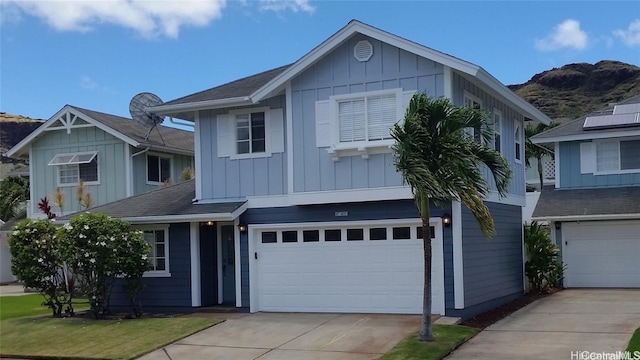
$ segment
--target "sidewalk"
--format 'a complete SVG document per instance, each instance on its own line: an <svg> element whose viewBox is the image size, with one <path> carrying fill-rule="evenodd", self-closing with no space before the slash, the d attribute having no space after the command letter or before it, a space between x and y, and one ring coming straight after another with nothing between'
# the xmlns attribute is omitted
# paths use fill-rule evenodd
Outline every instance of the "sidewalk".
<svg viewBox="0 0 640 360"><path fill-rule="evenodd" d="M19 296L31 294L32 293L27 293L24 291L24 287L21 285L10 284L12 285L1 285L0 288L0 296Z"/></svg>

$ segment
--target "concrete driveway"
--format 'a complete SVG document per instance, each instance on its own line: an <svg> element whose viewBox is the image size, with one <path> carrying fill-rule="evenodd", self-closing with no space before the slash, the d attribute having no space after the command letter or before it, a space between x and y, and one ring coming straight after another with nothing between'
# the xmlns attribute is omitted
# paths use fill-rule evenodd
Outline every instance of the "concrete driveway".
<svg viewBox="0 0 640 360"><path fill-rule="evenodd" d="M144 360L195 359L272 360L276 359L359 360L377 359L402 339L411 333L419 330L421 317L417 315L328 314L282 313L256 313L254 314L238 314L221 323L140 358Z"/></svg>
<svg viewBox="0 0 640 360"><path fill-rule="evenodd" d="M539 300L489 327L452 353L446 360L488 359L494 360L507 359L579 359L578 351L611 353L624 350L636 328L640 327L640 289L568 289Z"/></svg>

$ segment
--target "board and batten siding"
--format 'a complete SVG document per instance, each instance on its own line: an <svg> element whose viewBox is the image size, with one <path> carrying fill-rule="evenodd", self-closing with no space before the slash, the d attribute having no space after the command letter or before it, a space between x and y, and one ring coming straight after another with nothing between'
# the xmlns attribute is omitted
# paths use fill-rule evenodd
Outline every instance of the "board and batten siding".
<svg viewBox="0 0 640 360"><path fill-rule="evenodd" d="M69 134L64 130L45 131L42 137L33 143L30 161L34 176L30 179L34 192L32 203L37 204L42 198L47 197L51 205L52 196L58 185L58 172L56 166L49 166L48 164L56 154L96 151L99 170L99 184L91 185L86 185L87 192L91 194L93 206L105 204L126 197L125 148L126 144L121 140L96 127L87 127L85 128L73 128ZM52 204L52 211L58 214L68 214L82 210L76 198L76 185L59 187L64 191L65 203L62 209ZM40 212L34 205L35 212Z"/></svg>
<svg viewBox="0 0 640 360"><path fill-rule="evenodd" d="M193 156L173 154L153 151L149 151L132 157L132 163L133 169L132 173L133 179L133 195L136 195L156 189L161 185L151 183L147 183L147 154L156 155L162 157L167 157L171 158L171 170L170 183L175 184L181 182L181 177L182 171L186 168L193 168L194 162ZM131 147L131 154L134 154L140 151L144 151L144 149Z"/></svg>
<svg viewBox="0 0 640 360"><path fill-rule="evenodd" d="M286 147L283 153L274 153L268 157L240 159L231 159L227 157L219 157L217 147L218 139L216 121L217 115L229 113L227 109L222 110L214 110L200 111L199 115L200 121L200 130L198 135L200 139L200 162L202 174L197 175L202 177L202 199L239 199L249 196L281 195L286 193L287 165ZM283 109L286 123L285 96L281 95L260 102L260 104L252 107L263 107L267 106L273 109ZM284 139L286 138L286 127Z"/></svg>
<svg viewBox="0 0 640 360"><path fill-rule="evenodd" d="M138 296L140 302L144 311L156 312L161 311L191 312L195 310L192 306L191 297L191 274L190 251L190 223L177 223L169 225L169 269L172 277L143 277L146 286ZM130 306L126 292L122 289L123 281L119 279L113 286L111 298L111 305L114 309L126 311Z"/></svg>
<svg viewBox="0 0 640 360"><path fill-rule="evenodd" d="M523 259L521 207L496 203L486 203L494 220L496 229L496 235L489 239L484 237L477 222L468 208L462 206L462 240L464 285L464 310L456 310L452 315L468 318L474 315L491 309L523 295Z"/></svg>
<svg viewBox="0 0 640 360"><path fill-rule="evenodd" d="M560 169L560 188L568 189L583 188L613 187L630 186L640 184L640 172L634 173L595 175L592 173L582 173L581 168L581 145L582 141L574 141L570 142L561 142L559 145L559 154L558 154ZM594 169L596 164L593 164Z"/></svg>
<svg viewBox="0 0 640 360"><path fill-rule="evenodd" d="M375 188L402 185L401 176L395 170L392 153L371 154L368 159L363 159L361 155L340 157L339 161L333 161L325 148L316 147L316 101L328 100L330 96L398 88L407 91L424 91L434 97L444 96L444 69L442 65L382 42L357 33L299 75L291 80L291 89L293 156L293 192L325 191L351 189ZM353 57L355 43L362 40L367 40L373 45L373 54L367 62L359 62Z"/></svg>
<svg viewBox="0 0 640 360"><path fill-rule="evenodd" d="M269 208L256 208L248 209L240 218L240 223L251 225L266 224L297 223L356 221L420 218L413 200L395 200L387 201L297 206ZM443 227L445 305L446 311L454 308L453 289L453 245L451 228ZM241 234L240 246L242 266L241 273L242 307L249 309L249 280L248 263L249 259L248 248L248 233ZM438 208L432 205L430 217L440 217L445 213L451 213L451 209ZM342 213L346 212L348 216L336 216L336 212Z"/></svg>
<svg viewBox="0 0 640 360"><path fill-rule="evenodd" d="M516 121L523 125L524 116L489 94L480 87L455 71L453 71L452 78L452 103L459 106L464 106L464 94L467 92L481 100L482 104L482 109L490 114L493 114L493 108L498 109L502 113L501 150L502 155L508 160L512 171L512 179L508 188L508 193L516 196L525 197L525 191L524 146L521 151L522 159L519 163L515 161L515 139L514 134ZM489 180L491 175L487 168L483 166L482 171ZM495 185L491 179L489 183L493 191L495 191ZM520 130L524 133L524 129Z"/></svg>

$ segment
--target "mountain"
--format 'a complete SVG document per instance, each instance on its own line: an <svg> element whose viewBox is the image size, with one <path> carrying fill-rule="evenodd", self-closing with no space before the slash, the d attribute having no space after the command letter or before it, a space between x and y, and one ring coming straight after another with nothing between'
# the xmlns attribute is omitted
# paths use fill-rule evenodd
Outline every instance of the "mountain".
<svg viewBox="0 0 640 360"><path fill-rule="evenodd" d="M12 115L4 112L0 112L0 151L2 164L3 163L16 161L5 157L4 153L27 136L42 124L45 120L34 119L19 115Z"/></svg>
<svg viewBox="0 0 640 360"><path fill-rule="evenodd" d="M583 63L570 64L534 75L530 80L523 84L507 86L514 92L535 106L552 119L573 119L627 98L640 94L640 67L634 65L612 60L603 60L595 64Z"/></svg>

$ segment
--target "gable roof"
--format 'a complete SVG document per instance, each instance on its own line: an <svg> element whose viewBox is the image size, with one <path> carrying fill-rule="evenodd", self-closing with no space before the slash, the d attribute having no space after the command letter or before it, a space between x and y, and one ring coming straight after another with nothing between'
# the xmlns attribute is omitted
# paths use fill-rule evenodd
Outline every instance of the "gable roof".
<svg viewBox="0 0 640 360"><path fill-rule="evenodd" d="M149 131L148 128L131 119L65 104L63 108L24 139L9 150L6 155L10 157L19 156L26 153L30 144L43 134L45 130L53 125L60 117L66 113L74 114L89 123L135 147L148 147L153 150L188 155L194 155L194 137L193 132L160 125L153 129L145 141L145 137Z"/></svg>
<svg viewBox="0 0 640 360"><path fill-rule="evenodd" d="M612 128L594 129L584 130L583 125L586 118L597 116L612 115L616 105L636 104L640 104L640 94L618 103L609 105L603 108L576 119L563 124L536 135L531 138L532 142L538 144L545 143L606 138L610 138L626 136L633 136L640 135L640 128Z"/></svg>
<svg viewBox="0 0 640 360"><path fill-rule="evenodd" d="M104 213L114 218L119 218L134 223L152 223L198 221L232 221L246 209L246 201L240 202L213 203L199 204L193 202L195 195L195 180L189 180L177 184L161 187L155 190L126 198L106 204L94 207L86 211L94 213ZM66 221L78 213L61 217L57 220Z"/></svg>
<svg viewBox="0 0 640 360"><path fill-rule="evenodd" d="M201 110L203 105L223 107L253 104L272 96L282 91L287 82L307 69L323 57L357 33L365 35L442 64L462 73L472 76L487 86L494 92L513 106L519 109L529 118L548 124L551 120L536 108L521 98L480 67L447 54L435 50L361 22L356 20L351 20L347 25L291 65L278 68L279 73L274 72L266 72L273 77L250 94L246 94L239 98L228 94L218 98L209 98L209 105L202 101L191 103L185 103L173 104L177 99L151 109L159 114L176 114L187 111ZM224 89L230 83L217 88Z"/></svg>
<svg viewBox="0 0 640 360"><path fill-rule="evenodd" d="M532 220L554 220L558 221L567 220L625 219L640 218L640 186L590 189L555 189L550 185L542 191L532 216Z"/></svg>

